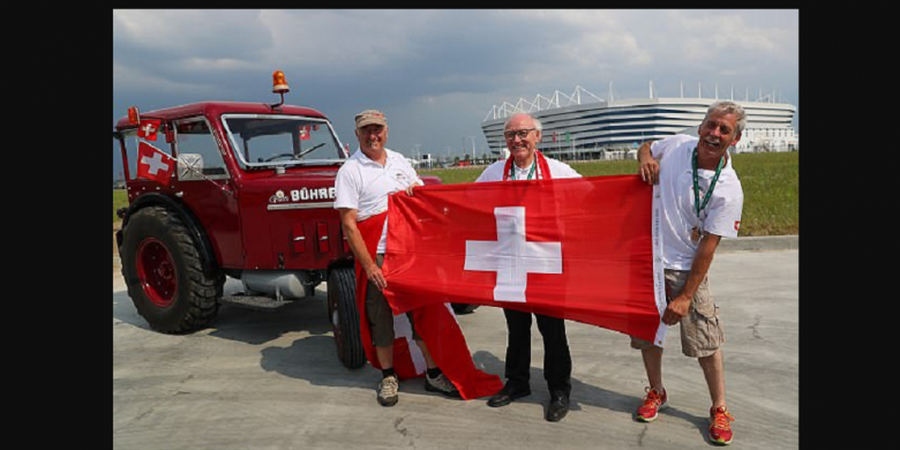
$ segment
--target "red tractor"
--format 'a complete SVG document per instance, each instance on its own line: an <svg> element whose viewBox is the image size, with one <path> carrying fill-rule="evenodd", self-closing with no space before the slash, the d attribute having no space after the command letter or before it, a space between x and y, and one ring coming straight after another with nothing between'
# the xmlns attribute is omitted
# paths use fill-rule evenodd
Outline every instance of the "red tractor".
<svg viewBox="0 0 900 450"><path fill-rule="evenodd" d="M313 109L282 104L288 88L281 72L276 72L273 92L282 95L280 104L221 102L202 102L141 113L134 107L117 124L113 135L121 147L130 206L119 212L124 224L116 236L122 263L122 272L135 308L153 329L164 333L188 333L208 325L215 319L221 301L261 308L275 308L295 300L311 297L318 283L327 282L328 317L333 326L339 358L347 368L359 368L366 362L359 336L359 318L354 298L355 278L352 256L341 229L338 211L333 209L335 175L348 154L326 116ZM242 281L244 293L222 297L226 275ZM437 177L425 177L426 184L439 184Z"/></svg>

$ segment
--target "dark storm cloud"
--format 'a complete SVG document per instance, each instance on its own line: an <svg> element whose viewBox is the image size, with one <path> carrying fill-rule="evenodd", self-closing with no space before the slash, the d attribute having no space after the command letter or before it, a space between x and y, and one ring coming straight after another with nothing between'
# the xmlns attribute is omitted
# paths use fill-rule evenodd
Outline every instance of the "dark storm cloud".
<svg viewBox="0 0 900 450"><path fill-rule="evenodd" d="M132 103L145 110L203 100L274 101L270 76L276 68L285 71L292 89L287 102L312 106L328 115L335 123L342 140L355 144L352 127L354 113L373 106L385 111L391 120L390 147L409 154L417 143L424 150L460 152L463 136L475 136L481 150L485 144L479 125L493 105L541 95L551 97L556 89L570 95L577 84L606 99L611 81L616 99L647 97L651 79L659 96L679 96L682 80L686 96L697 96L698 83L702 83L704 96L712 96L717 82L720 97L728 97L733 85L736 98L777 90L783 100L799 106L799 15L797 11L570 11L433 11L327 11L113 11L113 115L120 118Z"/></svg>

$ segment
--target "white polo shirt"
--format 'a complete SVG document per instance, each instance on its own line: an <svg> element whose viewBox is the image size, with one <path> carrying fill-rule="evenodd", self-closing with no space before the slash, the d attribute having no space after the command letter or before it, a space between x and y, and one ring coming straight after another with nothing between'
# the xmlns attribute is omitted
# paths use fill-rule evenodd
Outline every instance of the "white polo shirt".
<svg viewBox="0 0 900 450"><path fill-rule="evenodd" d="M566 164L551 158L545 156L548 166L550 170L552 179L577 178L582 177L576 171ZM504 176L504 172L506 161L505 159L496 162L486 168L476 180L478 182L502 181ZM516 181L528 179L527 178L530 167L523 169L518 168L515 164L512 165L516 171ZM540 173L536 173L536 179L543 179Z"/></svg>
<svg viewBox="0 0 900 450"><path fill-rule="evenodd" d="M661 208L664 268L689 271L699 245L691 240L692 229L696 227L705 232L728 238L737 237L742 212L743 196L742 186L732 166L732 157L729 156L707 205L698 217L695 211L692 166L693 152L700 138L684 135L677 135L651 143L651 156L660 163L659 184ZM701 203L715 174L715 170L697 169Z"/></svg>
<svg viewBox="0 0 900 450"><path fill-rule="evenodd" d="M357 222L362 221L387 210L388 200L388 195L394 192L404 190L413 183L420 185L425 185L402 154L386 149L387 156L385 165L383 166L367 157L359 148L355 153L347 160L339 170L335 181L336 197L334 205L335 209L342 208L357 209ZM387 222L386 220L376 253L384 253L386 248Z"/></svg>

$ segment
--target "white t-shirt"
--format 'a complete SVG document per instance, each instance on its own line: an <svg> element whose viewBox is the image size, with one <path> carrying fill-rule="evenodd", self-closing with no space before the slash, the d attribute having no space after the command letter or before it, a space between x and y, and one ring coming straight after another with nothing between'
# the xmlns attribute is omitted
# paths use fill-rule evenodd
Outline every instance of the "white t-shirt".
<svg viewBox="0 0 900 450"><path fill-rule="evenodd" d="M660 163L659 184L661 208L664 268L678 270L690 270L699 242L695 243L691 240L692 228L697 227L704 232L728 238L737 236L742 213L743 195L742 186L733 167L730 155L722 170L710 200L698 219L694 204L692 165L693 152L699 140L696 136L678 135L651 143L651 155ZM716 170L698 169L698 180L701 204Z"/></svg>
<svg viewBox="0 0 900 450"><path fill-rule="evenodd" d="M425 185L402 154L386 149L387 156L385 166L381 165L367 157L359 148L343 165L339 170L335 181L336 195L334 209L342 208L357 209L357 222L362 221L387 210L388 204L388 195L394 192L404 190L413 183L420 185ZM386 220L377 249L377 253L384 253L386 246L387 224Z"/></svg>
<svg viewBox="0 0 900 450"><path fill-rule="evenodd" d="M556 160L545 156L550 171L552 179L573 178L579 178L582 176L565 163ZM506 160L500 160L487 167L477 179L476 182L502 181L504 176L504 172ZM514 170L516 171L516 181L522 180L526 180L531 167L521 169L513 163ZM545 178L539 173L539 166L536 170L535 179L541 179Z"/></svg>

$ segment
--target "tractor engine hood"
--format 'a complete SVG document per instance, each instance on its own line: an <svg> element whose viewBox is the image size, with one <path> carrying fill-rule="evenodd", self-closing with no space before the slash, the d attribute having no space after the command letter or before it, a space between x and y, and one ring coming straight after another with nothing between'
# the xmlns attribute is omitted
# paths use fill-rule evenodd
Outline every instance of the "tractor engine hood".
<svg viewBox="0 0 900 450"><path fill-rule="evenodd" d="M335 189L334 184L337 171L336 169L320 169L291 172L260 178L245 180L242 192L247 196L252 197L252 204L265 205L267 210L296 209L307 207L315 207L322 208L325 202L333 202L335 198Z"/></svg>

